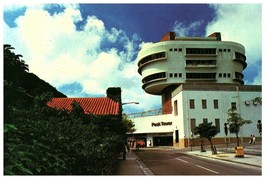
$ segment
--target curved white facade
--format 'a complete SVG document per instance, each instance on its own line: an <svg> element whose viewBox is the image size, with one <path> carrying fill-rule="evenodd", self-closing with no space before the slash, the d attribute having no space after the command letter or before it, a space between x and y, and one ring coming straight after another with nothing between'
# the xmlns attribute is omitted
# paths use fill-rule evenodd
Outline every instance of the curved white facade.
<svg viewBox="0 0 267 179"><path fill-rule="evenodd" d="M138 71L142 78L143 85L142 88L149 94L161 95L164 89L170 86L177 86L184 83L211 84L217 83L228 84L235 84L240 85L244 84L243 79L243 71L246 67L245 48L240 44L234 42L222 41L218 37L211 36L204 38L190 37L180 38L174 37L151 45L141 50L138 55Z"/></svg>

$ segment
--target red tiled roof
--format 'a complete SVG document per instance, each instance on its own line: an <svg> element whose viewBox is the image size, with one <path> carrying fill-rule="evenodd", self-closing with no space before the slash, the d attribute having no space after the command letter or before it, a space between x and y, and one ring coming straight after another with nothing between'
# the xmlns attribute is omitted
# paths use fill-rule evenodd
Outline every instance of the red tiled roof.
<svg viewBox="0 0 267 179"><path fill-rule="evenodd" d="M106 97L101 97L103 98L52 98L52 100L47 103L48 106L54 108L59 109L63 109L71 111L72 110L72 106L71 104L75 101L80 104L86 114L90 114L89 113L96 115L119 115L119 102L117 102L111 99Z"/></svg>

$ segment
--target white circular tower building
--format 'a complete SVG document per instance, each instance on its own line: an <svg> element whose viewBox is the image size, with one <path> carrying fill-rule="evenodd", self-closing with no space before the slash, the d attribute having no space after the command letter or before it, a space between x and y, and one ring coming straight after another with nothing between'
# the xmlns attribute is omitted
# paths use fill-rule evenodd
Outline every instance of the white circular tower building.
<svg viewBox="0 0 267 179"><path fill-rule="evenodd" d="M171 113L171 105L169 105L171 97L171 92L181 84L185 83L198 84L231 84L242 85L244 84L243 77L243 71L247 66L244 46L238 43L227 41L221 41L221 37L220 33L214 33L206 37L176 37L175 32L168 32L161 38L160 42L147 46L140 51L138 55L138 72L142 77L142 87L147 93L157 95L162 95L162 102L163 114Z"/></svg>

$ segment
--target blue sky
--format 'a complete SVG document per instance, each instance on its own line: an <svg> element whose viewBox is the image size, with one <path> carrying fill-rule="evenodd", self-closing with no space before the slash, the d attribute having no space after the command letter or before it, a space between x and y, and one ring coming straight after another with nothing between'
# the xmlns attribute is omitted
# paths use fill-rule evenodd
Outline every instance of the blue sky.
<svg viewBox="0 0 267 179"><path fill-rule="evenodd" d="M15 49L15 53L22 54L24 59L29 66L30 71L49 83L65 94L70 97L85 97L104 96L107 88L113 86L118 86L122 88L122 102L138 101L140 105L128 105L124 108L124 112L135 112L154 109L161 107L161 97L147 94L142 90L141 78L137 72L137 54L142 47L148 44L158 42L167 31L175 31L178 36L205 36L218 31L222 33L222 40L238 42L245 46L248 66L244 71L244 78L245 84L262 84L262 23L261 4L169 4L84 4L34 4L4 4L3 8L4 12L4 43L11 44Z"/></svg>

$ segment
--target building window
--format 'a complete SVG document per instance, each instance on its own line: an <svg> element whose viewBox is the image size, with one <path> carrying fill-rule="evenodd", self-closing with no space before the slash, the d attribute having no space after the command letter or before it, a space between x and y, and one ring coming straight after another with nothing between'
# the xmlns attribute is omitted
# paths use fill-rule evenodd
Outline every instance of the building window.
<svg viewBox="0 0 267 179"><path fill-rule="evenodd" d="M177 48L174 48L174 51L177 51Z"/></svg>
<svg viewBox="0 0 267 179"><path fill-rule="evenodd" d="M226 73L225 74L224 72L223 77L226 77Z"/></svg>
<svg viewBox="0 0 267 179"><path fill-rule="evenodd" d="M168 75L171 77L173 77L173 74L171 73Z"/></svg>
<svg viewBox="0 0 267 179"><path fill-rule="evenodd" d="M195 108L194 99L190 99L190 109L194 109Z"/></svg>
<svg viewBox="0 0 267 179"><path fill-rule="evenodd" d="M208 123L208 119L207 118L203 118L203 123L206 124Z"/></svg>
<svg viewBox="0 0 267 179"><path fill-rule="evenodd" d="M217 118L215 120L215 125L218 131L219 133L220 131L220 120L221 119Z"/></svg>
<svg viewBox="0 0 267 179"><path fill-rule="evenodd" d="M158 80L166 78L166 73L164 72L160 72L162 73L158 73L150 75L142 79L143 84L144 83L147 83L153 80Z"/></svg>
<svg viewBox="0 0 267 179"><path fill-rule="evenodd" d="M196 125L196 119L195 118L191 118L190 121L190 123L191 127L190 125L191 129L191 132L194 132Z"/></svg>
<svg viewBox="0 0 267 179"><path fill-rule="evenodd" d="M153 60L158 60L166 58L166 52L160 52L158 53L152 54L145 57L140 60L138 64L139 67L145 64L146 63L147 63Z"/></svg>
<svg viewBox="0 0 267 179"><path fill-rule="evenodd" d="M177 73L174 73L174 77L177 77Z"/></svg>
<svg viewBox="0 0 267 179"><path fill-rule="evenodd" d="M216 99L213 101L214 105L214 109L218 109L218 100Z"/></svg>
<svg viewBox="0 0 267 179"><path fill-rule="evenodd" d="M174 115L177 116L178 114L178 103L176 99L174 102Z"/></svg>
<svg viewBox="0 0 267 179"><path fill-rule="evenodd" d="M182 48L179 48L179 52L182 52Z"/></svg>
<svg viewBox="0 0 267 179"><path fill-rule="evenodd" d="M186 73L186 78L189 79L216 79L216 73Z"/></svg>
<svg viewBox="0 0 267 179"><path fill-rule="evenodd" d="M228 74L228 78L232 77L231 76L229 72Z"/></svg>
<svg viewBox="0 0 267 179"><path fill-rule="evenodd" d="M231 104L231 108L232 110L236 110L237 109L236 106L236 102L232 102Z"/></svg>
<svg viewBox="0 0 267 179"><path fill-rule="evenodd" d="M219 77L222 77L222 73L219 73Z"/></svg>
<svg viewBox="0 0 267 179"><path fill-rule="evenodd" d="M174 49L169 49L170 52L174 51L172 50Z"/></svg>
<svg viewBox="0 0 267 179"><path fill-rule="evenodd" d="M204 98L202 101L202 109L207 109L207 102Z"/></svg>
<svg viewBox="0 0 267 179"><path fill-rule="evenodd" d="M182 77L182 73L179 73L179 77Z"/></svg>
<svg viewBox="0 0 267 179"><path fill-rule="evenodd" d="M235 72L235 78L238 79L242 80L243 78L243 74L238 72Z"/></svg>
<svg viewBox="0 0 267 179"><path fill-rule="evenodd" d="M186 64L187 66L190 65L196 66L197 65L216 65L216 60L186 60Z"/></svg>
<svg viewBox="0 0 267 179"><path fill-rule="evenodd" d="M186 54L216 54L216 48L186 48Z"/></svg>
<svg viewBox="0 0 267 179"><path fill-rule="evenodd" d="M235 52L236 59L243 60L241 61L246 61L246 56L238 52Z"/></svg>

